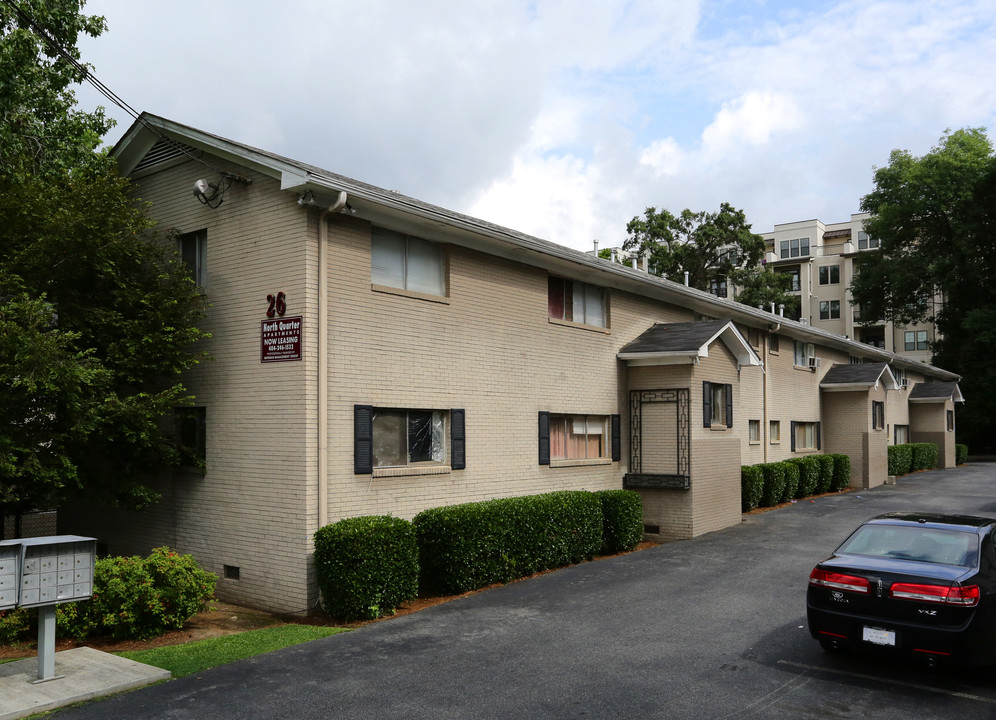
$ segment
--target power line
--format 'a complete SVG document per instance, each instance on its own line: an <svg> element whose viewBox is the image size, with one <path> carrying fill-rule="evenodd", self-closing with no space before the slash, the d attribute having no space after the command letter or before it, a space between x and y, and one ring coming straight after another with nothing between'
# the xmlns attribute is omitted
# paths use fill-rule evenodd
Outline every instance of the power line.
<svg viewBox="0 0 996 720"><path fill-rule="evenodd" d="M96 77L86 64L80 62L70 53L43 27L24 9L13 0L0 0L5 5L19 17L22 23L29 27L35 34L45 42L50 53L53 52L71 64L82 76L90 84L102 95L112 103L120 108L163 141L172 146L184 155L216 172L223 177L244 182L249 182L244 178L219 168L190 152L186 146L170 137L158 127L149 122L137 111Z"/></svg>

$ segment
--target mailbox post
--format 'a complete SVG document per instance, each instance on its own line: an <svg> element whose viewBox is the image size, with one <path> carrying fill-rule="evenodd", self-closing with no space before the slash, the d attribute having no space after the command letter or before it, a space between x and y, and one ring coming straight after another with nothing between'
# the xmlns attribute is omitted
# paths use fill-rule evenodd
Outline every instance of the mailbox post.
<svg viewBox="0 0 996 720"><path fill-rule="evenodd" d="M38 645L38 678L33 682L43 682L56 679L54 665L56 624L55 619L55 606L62 603L88 599L92 594L96 542L94 538L66 535L18 539L0 542L0 611L14 606L39 608Z"/></svg>

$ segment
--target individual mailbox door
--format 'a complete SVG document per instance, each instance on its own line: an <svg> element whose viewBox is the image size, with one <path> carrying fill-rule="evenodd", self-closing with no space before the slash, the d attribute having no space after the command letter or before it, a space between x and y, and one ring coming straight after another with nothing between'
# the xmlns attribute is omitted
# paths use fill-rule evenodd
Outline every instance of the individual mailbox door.
<svg viewBox="0 0 996 720"><path fill-rule="evenodd" d="M19 544L10 542L0 543L0 611L16 607L20 588L19 577L19 572L21 548Z"/></svg>

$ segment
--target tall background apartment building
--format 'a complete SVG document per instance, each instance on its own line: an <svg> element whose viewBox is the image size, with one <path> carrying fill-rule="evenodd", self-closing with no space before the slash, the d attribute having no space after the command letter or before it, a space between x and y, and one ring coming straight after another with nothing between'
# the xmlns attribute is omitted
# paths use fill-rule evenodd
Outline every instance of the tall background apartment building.
<svg viewBox="0 0 996 720"><path fill-rule="evenodd" d="M766 265L775 271L789 274L792 278L792 293L800 298L799 312L793 317L817 328L916 360L930 362L932 354L930 348L936 336L933 322L926 322L909 326L900 326L884 320L863 315L860 305L852 305L849 287L860 266L862 256L878 250L878 240L869 236L864 230L864 222L871 216L867 213L856 213L846 222L827 224L815 219L774 225L773 232L761 234L767 244Z"/></svg>

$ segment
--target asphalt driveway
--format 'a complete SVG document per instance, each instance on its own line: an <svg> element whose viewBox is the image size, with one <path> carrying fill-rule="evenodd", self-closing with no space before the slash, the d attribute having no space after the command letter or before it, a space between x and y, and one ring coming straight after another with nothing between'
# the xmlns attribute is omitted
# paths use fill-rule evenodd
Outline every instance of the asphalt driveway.
<svg viewBox="0 0 996 720"><path fill-rule="evenodd" d="M747 517L741 525L694 539L565 569L384 622L58 713L59 720L91 718L210 718L214 720L260 718L434 718L903 718L996 717L996 687L991 670L929 670L919 665L824 654L805 628L805 588L811 566L861 521L883 512L911 509L996 516L996 464L979 463L952 470L926 472L900 478L898 484L822 498Z"/></svg>

